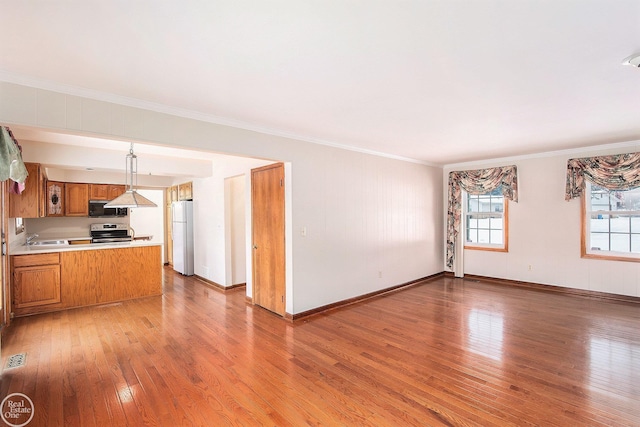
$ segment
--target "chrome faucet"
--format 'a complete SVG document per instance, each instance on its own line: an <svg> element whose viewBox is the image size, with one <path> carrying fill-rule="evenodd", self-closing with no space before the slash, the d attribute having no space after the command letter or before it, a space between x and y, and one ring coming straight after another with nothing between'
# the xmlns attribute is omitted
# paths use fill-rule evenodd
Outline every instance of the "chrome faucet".
<svg viewBox="0 0 640 427"><path fill-rule="evenodd" d="M30 245L32 244L34 239L40 236L37 234L33 234L29 236L28 235L26 241L26 245Z"/></svg>

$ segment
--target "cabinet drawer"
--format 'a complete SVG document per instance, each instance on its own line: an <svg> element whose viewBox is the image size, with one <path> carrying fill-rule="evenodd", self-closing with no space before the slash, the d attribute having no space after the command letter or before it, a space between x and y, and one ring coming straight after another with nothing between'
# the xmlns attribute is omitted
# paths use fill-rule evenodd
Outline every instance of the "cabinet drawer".
<svg viewBox="0 0 640 427"><path fill-rule="evenodd" d="M41 254L19 255L12 256L12 264L14 268L17 267L33 266L44 265L59 264L60 260L59 253L43 253Z"/></svg>

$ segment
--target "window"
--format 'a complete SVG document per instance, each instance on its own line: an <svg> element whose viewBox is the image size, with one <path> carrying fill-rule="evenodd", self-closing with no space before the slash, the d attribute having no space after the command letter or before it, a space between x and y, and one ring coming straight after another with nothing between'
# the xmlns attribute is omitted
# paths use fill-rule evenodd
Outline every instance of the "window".
<svg viewBox="0 0 640 427"><path fill-rule="evenodd" d="M623 191L608 190L587 182L584 198L582 248L583 257L619 259L625 260L640 261L640 188Z"/></svg>
<svg viewBox="0 0 640 427"><path fill-rule="evenodd" d="M500 251L508 251L508 218L508 202L502 194L501 189L497 189L490 192L478 195L464 193L465 237L465 249L474 249Z"/></svg>

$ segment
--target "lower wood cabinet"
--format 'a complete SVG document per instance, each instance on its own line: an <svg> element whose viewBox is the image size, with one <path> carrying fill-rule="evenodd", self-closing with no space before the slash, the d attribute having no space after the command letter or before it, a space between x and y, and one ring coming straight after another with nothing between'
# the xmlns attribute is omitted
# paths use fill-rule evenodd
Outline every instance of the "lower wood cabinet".
<svg viewBox="0 0 640 427"><path fill-rule="evenodd" d="M13 283L13 303L12 310L15 316L21 316L106 303L162 294L162 266L160 245L151 245L109 249L69 251L11 256Z"/></svg>
<svg viewBox="0 0 640 427"><path fill-rule="evenodd" d="M48 254L41 254L13 256L13 308L17 310L37 306L45 306L53 304L57 304L61 302L61 275L59 253L52 253Z"/></svg>

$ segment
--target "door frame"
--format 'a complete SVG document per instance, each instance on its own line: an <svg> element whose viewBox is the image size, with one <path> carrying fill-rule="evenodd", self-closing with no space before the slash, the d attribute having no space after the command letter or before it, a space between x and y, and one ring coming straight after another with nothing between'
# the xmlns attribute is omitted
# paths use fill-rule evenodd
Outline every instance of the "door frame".
<svg viewBox="0 0 640 427"><path fill-rule="evenodd" d="M0 232L2 233L0 245L0 251L3 251L0 255L0 285L2 288L1 296L2 300L2 307L0 310L0 333L4 332L5 328L9 326L11 321L11 282L9 272L9 255L8 251L9 243L8 226L9 228L8 215L9 204L8 195L8 180L0 184Z"/></svg>

